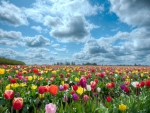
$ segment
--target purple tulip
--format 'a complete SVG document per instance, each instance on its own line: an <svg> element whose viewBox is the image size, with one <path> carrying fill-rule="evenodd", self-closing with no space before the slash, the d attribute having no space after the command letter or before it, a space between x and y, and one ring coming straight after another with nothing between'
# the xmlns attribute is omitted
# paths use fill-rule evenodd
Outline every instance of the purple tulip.
<svg viewBox="0 0 150 113"><path fill-rule="evenodd" d="M72 97L74 101L77 101L79 97L78 96L77 94L73 94Z"/></svg>
<svg viewBox="0 0 150 113"><path fill-rule="evenodd" d="M23 82L27 82L27 79L23 78Z"/></svg>
<svg viewBox="0 0 150 113"><path fill-rule="evenodd" d="M64 90L64 86L62 85L60 85L59 88L60 91L63 91Z"/></svg>
<svg viewBox="0 0 150 113"><path fill-rule="evenodd" d="M126 87L125 84L121 84L120 87L123 91Z"/></svg>
<svg viewBox="0 0 150 113"><path fill-rule="evenodd" d="M86 88L86 77L85 79L84 77L80 79L80 84L82 88Z"/></svg>
<svg viewBox="0 0 150 113"><path fill-rule="evenodd" d="M68 101L68 98L65 94L63 100L66 101Z"/></svg>
<svg viewBox="0 0 150 113"><path fill-rule="evenodd" d="M95 91L93 94L94 97L97 97L98 95L97 91L96 93Z"/></svg>
<svg viewBox="0 0 150 113"><path fill-rule="evenodd" d="M9 81L11 79L13 78L10 76L8 76Z"/></svg>

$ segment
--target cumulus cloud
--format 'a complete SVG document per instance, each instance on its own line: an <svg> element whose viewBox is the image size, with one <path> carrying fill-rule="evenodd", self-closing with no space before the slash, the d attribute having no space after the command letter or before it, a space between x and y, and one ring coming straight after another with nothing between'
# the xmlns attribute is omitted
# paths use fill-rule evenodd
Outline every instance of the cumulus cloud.
<svg viewBox="0 0 150 113"><path fill-rule="evenodd" d="M0 8L0 21L13 26L28 25L28 22L26 17L23 13L22 10L13 4L9 3L10 2L1 1Z"/></svg>
<svg viewBox="0 0 150 113"><path fill-rule="evenodd" d="M33 29L40 33L47 33L48 31L48 29L44 29L40 26L32 26L31 29Z"/></svg>
<svg viewBox="0 0 150 113"><path fill-rule="evenodd" d="M2 29L0 29L0 39L9 39L16 40L22 38L22 33L18 31L6 31Z"/></svg>
<svg viewBox="0 0 150 113"><path fill-rule="evenodd" d="M0 41L1 39L0 43L1 45L12 46L10 47L15 47L21 45L19 46L24 46L25 45L23 41L22 40L23 37L21 32L17 31L6 31L2 29L0 29Z"/></svg>
<svg viewBox="0 0 150 113"><path fill-rule="evenodd" d="M24 50L27 52L36 52L44 54L42 53L48 53L50 50L46 48L31 48Z"/></svg>
<svg viewBox="0 0 150 113"><path fill-rule="evenodd" d="M24 46L25 46L25 43L21 41L17 41L5 40L1 40L0 43L2 45L10 46L11 47Z"/></svg>
<svg viewBox="0 0 150 113"><path fill-rule="evenodd" d="M53 17L48 15L48 17L47 15L44 19L44 25L50 27L56 27L63 24L61 19L58 17Z"/></svg>
<svg viewBox="0 0 150 113"><path fill-rule="evenodd" d="M85 17L88 16L95 15L102 12L104 9L104 7L102 6L96 5L92 6L87 0L73 0L75 1L69 0L66 1L62 0L57 1L49 0L38 0L32 5L34 7L30 8L24 8L24 12L26 15L28 17L37 22L42 23L43 23L43 25L50 27L50 35L53 37L58 39L58 41L65 42L75 42L73 41L81 42L85 41L84 39L88 38L88 37L90 34L90 30L94 29L99 27L95 25L86 21Z"/></svg>
<svg viewBox="0 0 150 113"><path fill-rule="evenodd" d="M39 32L41 32L42 31L42 27L38 26L32 26L31 28Z"/></svg>
<svg viewBox="0 0 150 113"><path fill-rule="evenodd" d="M50 40L47 38L46 38L41 35L37 35L34 37L25 37L24 40L27 46L31 47L35 47L48 46L50 45Z"/></svg>
<svg viewBox="0 0 150 113"><path fill-rule="evenodd" d="M19 52L9 48L4 48L6 49L0 48L0 56L7 58L13 59L15 60L19 60L25 62L27 64L53 64L56 59L55 57L49 54L41 54L41 51L39 50L43 50L42 49L47 51L49 51L45 49L47 48L40 48L37 50L35 51L37 52L28 52L33 50L32 49L28 50L30 49L23 51L25 52ZM46 55L48 56L45 56Z"/></svg>
<svg viewBox="0 0 150 113"><path fill-rule="evenodd" d="M102 46L95 40L97 39L91 39L87 41L83 50L84 50L90 54L104 53L108 52L107 51L104 46Z"/></svg>
<svg viewBox="0 0 150 113"><path fill-rule="evenodd" d="M55 48L60 46L60 44L54 44L50 46L54 47L55 47Z"/></svg>
<svg viewBox="0 0 150 113"><path fill-rule="evenodd" d="M150 9L150 1L148 0L116 0L118 1L114 0L109 0L111 4L111 6L110 11L114 12L119 17L121 21L133 26L150 26L150 13L149 15Z"/></svg>
<svg viewBox="0 0 150 113"><path fill-rule="evenodd" d="M128 33L129 32L122 32L120 31L115 35L111 37L102 37L98 39L91 39L85 43L85 44L81 51L77 53L73 54L73 56L75 59L79 59L83 61L80 62L87 60L92 62L94 58L95 59L100 59L96 62L98 63L105 64L132 64L132 65L136 63L143 64L149 64L150 62L148 62L150 50L150 46L149 41L150 43L150 38L149 28L145 28L143 27L141 28L137 28Z"/></svg>
<svg viewBox="0 0 150 113"><path fill-rule="evenodd" d="M66 25L58 28L57 29L53 29L50 33L50 35L59 39L64 38L67 40L71 41L75 42L73 41L78 41L83 39L90 34L89 33L89 32L87 28L86 29L86 24L84 18L81 16L75 16L77 17L73 17L68 20L68 24L67 22Z"/></svg>

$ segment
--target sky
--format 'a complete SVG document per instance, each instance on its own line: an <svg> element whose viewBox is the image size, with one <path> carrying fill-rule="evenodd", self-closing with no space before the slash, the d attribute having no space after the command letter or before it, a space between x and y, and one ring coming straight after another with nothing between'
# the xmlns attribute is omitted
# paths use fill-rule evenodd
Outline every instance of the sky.
<svg viewBox="0 0 150 113"><path fill-rule="evenodd" d="M75 62L76 64L80 64L88 62L92 63L96 63L100 65L115 65L119 64L134 65L134 64L149 65L150 63L150 0L0 0L0 56L13 59L22 61L28 64L53 64L59 62L65 63L66 62Z"/></svg>

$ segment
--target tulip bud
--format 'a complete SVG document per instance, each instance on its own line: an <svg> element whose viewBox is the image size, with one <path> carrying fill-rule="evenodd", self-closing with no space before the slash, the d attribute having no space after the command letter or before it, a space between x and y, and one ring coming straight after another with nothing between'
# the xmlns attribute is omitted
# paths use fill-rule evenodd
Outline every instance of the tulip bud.
<svg viewBox="0 0 150 113"><path fill-rule="evenodd" d="M91 85L87 85L86 87L87 91L91 91Z"/></svg>
<svg viewBox="0 0 150 113"><path fill-rule="evenodd" d="M74 101L77 101L79 98L77 94L73 94L72 97Z"/></svg>
<svg viewBox="0 0 150 113"><path fill-rule="evenodd" d="M15 110L19 110L22 109L23 105L23 99L19 97L18 98L14 98L12 102L12 105Z"/></svg>
<svg viewBox="0 0 150 113"><path fill-rule="evenodd" d="M9 100L13 98L14 98L14 91L12 90L5 90L4 95L5 99Z"/></svg>
<svg viewBox="0 0 150 113"><path fill-rule="evenodd" d="M80 79L80 84L82 88L86 88L86 77L85 79L84 77Z"/></svg>
<svg viewBox="0 0 150 113"><path fill-rule="evenodd" d="M89 100L89 96L88 95L84 95L83 98L84 102L85 101Z"/></svg>

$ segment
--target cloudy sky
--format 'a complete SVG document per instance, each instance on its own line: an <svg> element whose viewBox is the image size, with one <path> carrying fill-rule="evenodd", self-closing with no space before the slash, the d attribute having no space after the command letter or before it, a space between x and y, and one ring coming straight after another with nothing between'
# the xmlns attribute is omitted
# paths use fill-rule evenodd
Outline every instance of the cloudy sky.
<svg viewBox="0 0 150 113"><path fill-rule="evenodd" d="M150 0L1 0L0 3L0 56L4 57L23 61L27 64L51 64L59 62L75 62L78 64L89 62L93 63L94 61L98 64L127 64L131 65L138 64L150 65Z"/></svg>

